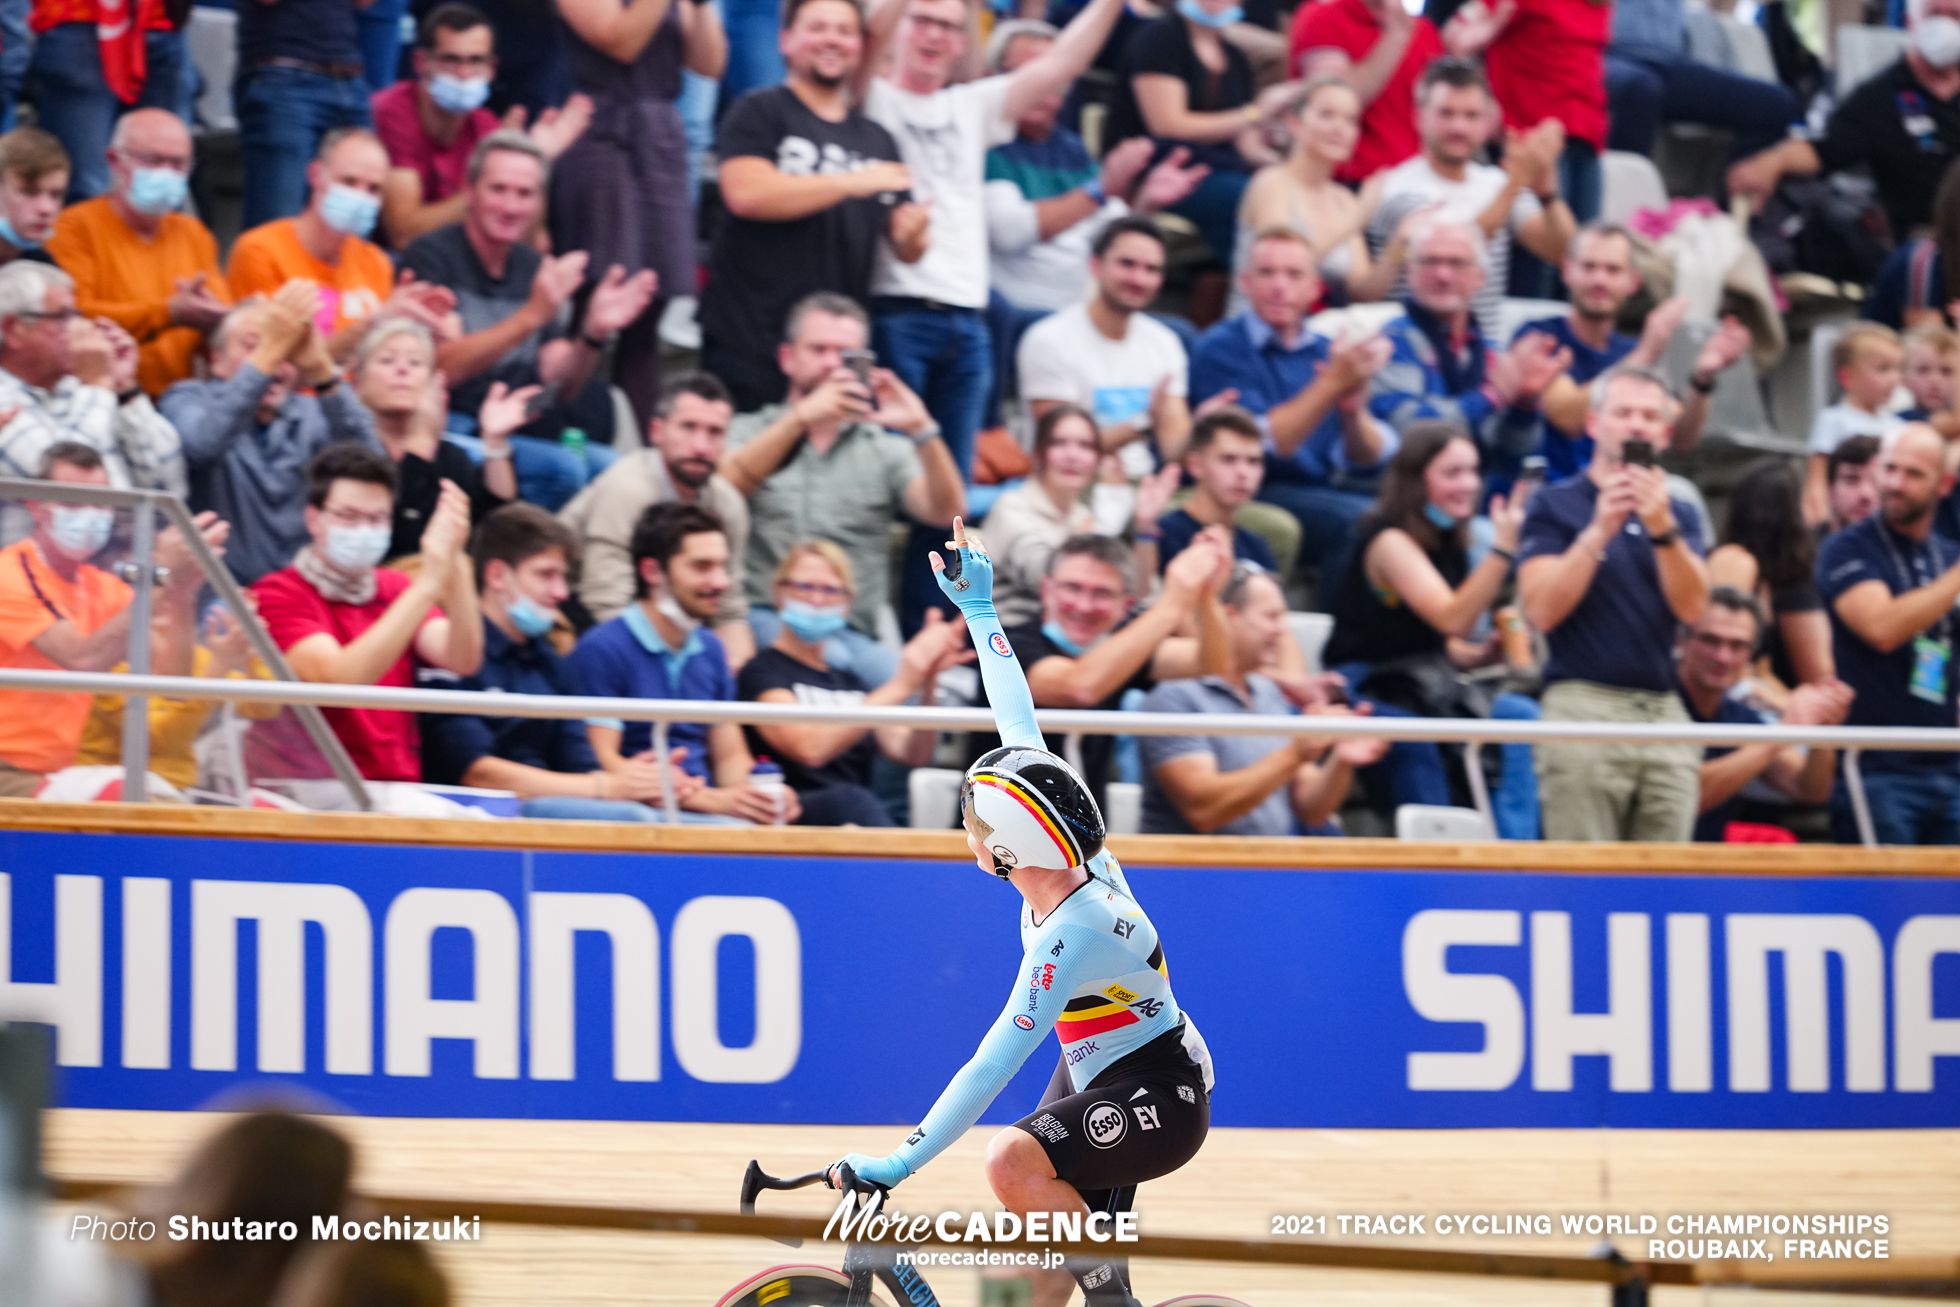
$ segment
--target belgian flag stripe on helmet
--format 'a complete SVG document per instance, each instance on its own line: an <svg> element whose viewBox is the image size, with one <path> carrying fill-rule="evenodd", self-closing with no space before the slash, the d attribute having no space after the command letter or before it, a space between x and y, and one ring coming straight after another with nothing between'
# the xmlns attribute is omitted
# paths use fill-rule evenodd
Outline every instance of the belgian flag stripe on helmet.
<svg viewBox="0 0 1960 1307"><path fill-rule="evenodd" d="M996 770L973 775L973 784L995 788L1016 801L1032 815L1068 860L1066 866L1071 868L1080 865L1086 860L1081 854L1079 845L1042 795L1022 783L1017 777Z"/></svg>

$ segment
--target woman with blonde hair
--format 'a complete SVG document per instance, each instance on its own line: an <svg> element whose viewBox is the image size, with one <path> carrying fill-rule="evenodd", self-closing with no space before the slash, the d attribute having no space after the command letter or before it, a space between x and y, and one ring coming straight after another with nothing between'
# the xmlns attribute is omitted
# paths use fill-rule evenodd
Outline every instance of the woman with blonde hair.
<svg viewBox="0 0 1960 1307"><path fill-rule="evenodd" d="M888 706L932 701L938 674L948 666L973 660L961 619L946 620L938 608L927 609L923 628L905 645L892 678L873 691L851 670L829 666L824 650L826 640L845 626L856 591L851 561L841 548L829 541L811 539L790 547L777 567L773 582L774 605L782 624L776 639L742 666L736 683L740 700L822 707ZM808 723L744 726L750 753L776 761L802 804L797 824L821 826L890 826L896 824L870 785L877 754L914 767L929 762L936 739L936 731Z"/></svg>
<svg viewBox="0 0 1960 1307"><path fill-rule="evenodd" d="M1251 234L1274 226L1295 229L1311 243L1316 267L1332 301L1374 302L1388 297L1407 257L1409 222L1403 222L1376 258L1371 256L1363 233L1379 201L1380 181L1373 179L1357 194L1334 178L1352 156L1360 136L1363 102L1354 87L1341 77L1323 76L1309 80L1279 119L1292 141L1287 157L1258 171L1247 186L1239 208L1238 268L1242 271L1251 249ZM1234 311L1243 307L1242 292L1234 288Z"/></svg>
<svg viewBox="0 0 1960 1307"><path fill-rule="evenodd" d="M541 390L535 385L510 392L503 383L494 383L479 414L479 436L485 445L485 463L480 470L465 450L444 440L448 409L446 379L435 367L435 341L426 326L399 316L378 321L358 343L349 375L356 395L372 417L375 433L397 470L393 539L387 555L390 559L419 554L421 535L433 513L443 480L453 482L469 496L473 523L519 495L512 465L510 435L522 425L529 400Z"/></svg>

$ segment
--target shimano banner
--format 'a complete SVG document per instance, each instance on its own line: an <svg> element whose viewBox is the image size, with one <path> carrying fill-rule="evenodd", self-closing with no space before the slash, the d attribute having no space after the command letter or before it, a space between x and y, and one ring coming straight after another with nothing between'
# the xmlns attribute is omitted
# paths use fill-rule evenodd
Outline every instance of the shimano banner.
<svg viewBox="0 0 1960 1307"><path fill-rule="evenodd" d="M236 1102L270 1085L366 1114L828 1123L916 1123L1019 984L1018 896L969 864L701 854L649 855L0 832L0 1014L54 1025L65 1105L177 1110ZM1206 1036L1218 1069L1212 1119L1220 1125L1290 1127L1951 1127L1960 1125L1960 879L1137 868L1130 879L1163 936L1175 993ZM1014 1120L1036 1103L1057 1057L1044 1041L985 1119Z"/></svg>

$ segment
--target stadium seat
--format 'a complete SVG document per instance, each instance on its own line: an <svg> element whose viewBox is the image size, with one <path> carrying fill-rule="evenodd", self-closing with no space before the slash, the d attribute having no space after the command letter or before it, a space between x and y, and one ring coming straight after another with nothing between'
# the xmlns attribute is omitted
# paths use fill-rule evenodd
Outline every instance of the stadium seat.
<svg viewBox="0 0 1960 1307"><path fill-rule="evenodd" d="M1321 654L1333 628L1333 618L1326 613L1294 611L1288 614L1289 627L1311 674L1322 671Z"/></svg>
<svg viewBox="0 0 1960 1307"><path fill-rule="evenodd" d="M1720 438L1743 448L1779 453L1801 452L1802 432L1787 436L1778 432L1765 407L1760 379L1750 355L1746 351L1735 364L1718 375L1703 432L1704 438ZM1697 353L1717 328L1713 321L1686 322L1675 334L1662 361L1662 370L1683 394Z"/></svg>
<svg viewBox="0 0 1960 1307"><path fill-rule="evenodd" d="M1132 835L1141 832L1142 787L1135 782L1109 782L1105 792L1104 820L1108 835Z"/></svg>
<svg viewBox="0 0 1960 1307"><path fill-rule="evenodd" d="M644 439L627 394L619 386L611 386L610 391L614 420L612 448L623 455L644 447Z"/></svg>
<svg viewBox="0 0 1960 1307"><path fill-rule="evenodd" d="M920 766L912 770L908 777L908 791L910 806L910 825L912 829L949 830L956 826L959 791L964 773L955 770Z"/></svg>
<svg viewBox="0 0 1960 1307"><path fill-rule="evenodd" d="M1397 807L1395 822L1396 838L1401 840L1450 842L1492 840L1497 837L1489 819L1477 810L1449 806L1404 804Z"/></svg>
<svg viewBox="0 0 1960 1307"><path fill-rule="evenodd" d="M1662 209L1667 205L1669 198L1665 183L1657 167L1646 157L1632 152L1608 150L1602 157L1603 177L1603 195L1599 219L1604 222L1623 225L1640 209Z"/></svg>
<svg viewBox="0 0 1960 1307"><path fill-rule="evenodd" d="M1836 29L1837 61L1834 84L1837 99L1841 102L1860 85L1902 57L1908 42L1907 32L1897 28L1845 24Z"/></svg>

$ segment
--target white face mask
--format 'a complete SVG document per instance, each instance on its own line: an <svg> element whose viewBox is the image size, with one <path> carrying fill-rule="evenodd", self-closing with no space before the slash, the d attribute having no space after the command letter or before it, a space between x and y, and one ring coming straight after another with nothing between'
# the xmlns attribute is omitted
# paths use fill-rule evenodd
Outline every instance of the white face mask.
<svg viewBox="0 0 1960 1307"><path fill-rule="evenodd" d="M379 525L363 526L330 525L327 531L327 538L323 553L326 561L343 573L358 576L370 571L382 562L392 541L392 527Z"/></svg>
<svg viewBox="0 0 1960 1307"><path fill-rule="evenodd" d="M684 633L690 632L701 625L701 621L687 612L670 593L663 588L657 594L654 606L657 612L675 625Z"/></svg>
<svg viewBox="0 0 1960 1307"><path fill-rule="evenodd" d="M52 508L48 536L56 548L72 561L85 561L103 549L113 532L114 511L103 507L57 505Z"/></svg>
<svg viewBox="0 0 1960 1307"><path fill-rule="evenodd" d="M1960 63L1960 21L1944 15L1932 15L1920 19L1913 27L1912 42L1915 49L1928 64L1939 69L1951 68Z"/></svg>

